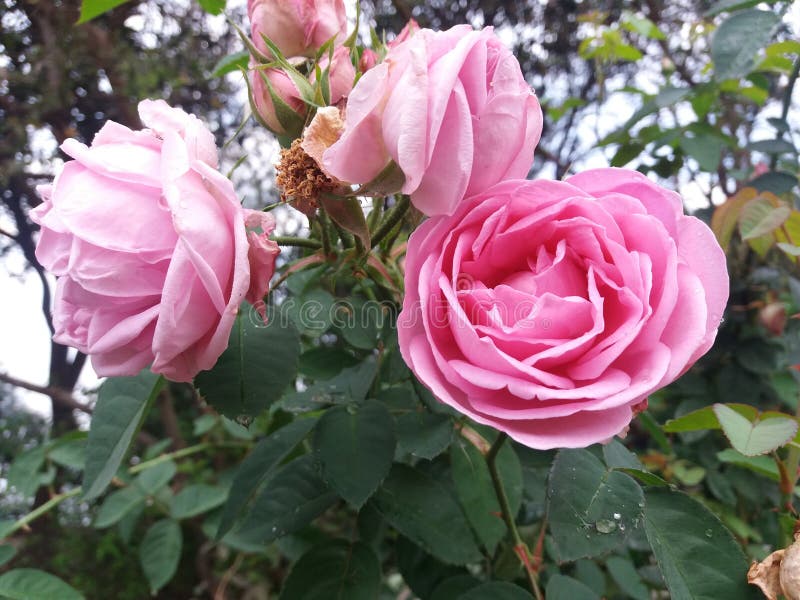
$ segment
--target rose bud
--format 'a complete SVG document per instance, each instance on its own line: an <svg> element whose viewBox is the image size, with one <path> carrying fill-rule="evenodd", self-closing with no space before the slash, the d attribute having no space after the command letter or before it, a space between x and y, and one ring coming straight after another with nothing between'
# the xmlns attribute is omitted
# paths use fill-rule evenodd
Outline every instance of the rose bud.
<svg viewBox="0 0 800 600"><path fill-rule="evenodd" d="M302 131L307 111L307 107L296 85L284 70L277 68L262 68L252 64L248 73L250 85L251 99L254 110L266 126L277 135L284 136L297 136Z"/></svg>
<svg viewBox="0 0 800 600"><path fill-rule="evenodd" d="M322 45L332 38L340 40L346 36L347 25L344 0L248 0L248 14L250 19L252 40L258 50L270 57L269 51L261 36L269 38L277 47L285 57L304 56L313 56Z"/></svg>

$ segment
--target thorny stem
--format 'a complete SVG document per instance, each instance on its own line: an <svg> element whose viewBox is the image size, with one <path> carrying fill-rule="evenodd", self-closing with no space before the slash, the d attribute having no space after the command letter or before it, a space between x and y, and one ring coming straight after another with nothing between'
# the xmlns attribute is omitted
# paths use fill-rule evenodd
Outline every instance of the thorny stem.
<svg viewBox="0 0 800 600"><path fill-rule="evenodd" d="M288 236L276 236L271 239L282 246L289 246L302 247L314 249L318 249L322 247L321 243L316 240L307 238Z"/></svg>
<svg viewBox="0 0 800 600"><path fill-rule="evenodd" d="M401 195L394 207L387 212L384 218L372 236L372 247L378 246L383 239L390 233L395 226L406 214L410 206L410 198L406 195Z"/></svg>
<svg viewBox="0 0 800 600"><path fill-rule="evenodd" d="M517 528L504 487L497 468L496 459L499 452L509 436L505 433L500 433L486 455L486 460L494 488L501 510L502 515L514 541L514 549L522 564L528 578L529 584L537 600L543 600L543 596L538 584L538 580L534 565L531 564L531 554L527 545L523 540Z"/></svg>

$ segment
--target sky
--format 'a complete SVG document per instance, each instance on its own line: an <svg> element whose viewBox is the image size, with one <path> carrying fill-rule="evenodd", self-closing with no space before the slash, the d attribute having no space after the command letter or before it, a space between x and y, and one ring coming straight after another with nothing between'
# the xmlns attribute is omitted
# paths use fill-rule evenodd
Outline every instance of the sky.
<svg viewBox="0 0 800 600"><path fill-rule="evenodd" d="M5 260L0 272L0 371L34 384L47 385L49 355L49 332L41 313L41 284L34 272L24 272L24 260L19 252L13 252ZM635 109L625 97L612 95L610 100L596 116L578 125L587 137L595 138L598 127L607 129L606 134L630 116ZM680 189L689 209L706 206L707 182L685 180ZM20 391L19 395L29 408L44 415L49 415L49 399L36 393ZM95 388L100 383L90 365L83 370L75 395L80 398L85 391ZM794 3L786 19L800 38L800 3ZM607 166L607 159L601 151L588 155L581 167ZM42 137L38 144L43 156L49 154L53 140L38 132L31 133ZM9 231L13 231L13 223L0 213L0 228ZM765 123L766 116L776 116L776 107L758 118ZM349 17L354 18L354 1L347 2ZM217 27L224 26L224 21L217 18L211 22ZM795 89L795 102L800 102L800 89ZM245 0L229 0L229 4L242 4ZM724 196L716 195L714 203L724 201ZM771 130L764 126L765 135ZM130 26L136 26L135 19Z"/></svg>

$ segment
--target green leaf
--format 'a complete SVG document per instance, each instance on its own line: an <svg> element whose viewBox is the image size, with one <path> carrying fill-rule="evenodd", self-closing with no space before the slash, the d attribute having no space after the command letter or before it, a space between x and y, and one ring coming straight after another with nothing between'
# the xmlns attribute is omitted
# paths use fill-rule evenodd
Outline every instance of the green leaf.
<svg viewBox="0 0 800 600"><path fill-rule="evenodd" d="M231 333L229 345L212 369L198 374L194 382L200 394L221 413L231 418L243 415L256 416L280 398L285 389L295 380L300 352L300 340L296 329L277 314L270 315L269 323L265 326L248 304L243 304Z"/></svg>
<svg viewBox="0 0 800 600"><path fill-rule="evenodd" d="M746 8L750 8L762 3L765 0L720 0L705 12L705 16L708 17L716 15L722 12L728 11L732 12ZM768 4L772 4L777 0L766 0Z"/></svg>
<svg viewBox="0 0 800 600"><path fill-rule="evenodd" d="M615 556L609 558L606 562L606 567L614 580L627 597L637 600L650 600L650 594L648 589L642 581L641 577L632 562L628 559Z"/></svg>
<svg viewBox="0 0 800 600"><path fill-rule="evenodd" d="M791 191L798 183L798 177L788 172L780 171L772 171L763 174L750 181L749 184L760 192L769 192L780 195Z"/></svg>
<svg viewBox="0 0 800 600"><path fill-rule="evenodd" d="M695 134L693 138L685 135L680 138L680 144L685 153L696 160L703 171L712 172L716 171L721 159L721 152L726 143L718 137L707 134Z"/></svg>
<svg viewBox="0 0 800 600"><path fill-rule="evenodd" d="M74 438L58 440L47 453L48 458L59 465L77 470L82 470L86 461L86 455L87 441L85 433L79 432L82 436Z"/></svg>
<svg viewBox="0 0 800 600"><path fill-rule="evenodd" d="M62 580L46 572L37 569L21 568L8 571L0 576L0 597L12 600L82 600L84 596Z"/></svg>
<svg viewBox="0 0 800 600"><path fill-rule="evenodd" d="M380 332L380 326L387 317L383 312L383 305L373 302L366 302L358 298L351 298L347 304L340 304L337 311L335 325L347 342L353 347L364 350L373 350L376 346Z"/></svg>
<svg viewBox="0 0 800 600"><path fill-rule="evenodd" d="M439 586L448 579L454 577L460 577L468 574L465 568L445 564L429 554L401 534L393 547L397 557L397 566L405 582L415 595L421 598L429 598Z"/></svg>
<svg viewBox="0 0 800 600"><path fill-rule="evenodd" d="M579 581L567 576L556 574L549 579L545 592L545 597L549 600L600 600L600 596L587 586Z"/></svg>
<svg viewBox="0 0 800 600"><path fill-rule="evenodd" d="M15 547L11 545L0 545L0 567L7 563L16 555L17 551Z"/></svg>
<svg viewBox="0 0 800 600"><path fill-rule="evenodd" d="M230 530L239 515L253 498L262 484L274 475L276 468L308 433L316 423L316 419L303 418L294 421L276 431L258 443L240 465L233 480L227 501L223 509L216 538L219 539Z"/></svg>
<svg viewBox="0 0 800 600"><path fill-rule="evenodd" d="M731 448L718 452L716 456L719 461L747 469L779 482L780 477L777 465L771 457L763 456L748 457Z"/></svg>
<svg viewBox="0 0 800 600"><path fill-rule="evenodd" d="M303 353L300 357L299 366L299 370L301 374L316 380L321 379L329 379L341 372L343 368L352 367L358 364L358 359L343 350L335 348L317 347Z"/></svg>
<svg viewBox="0 0 800 600"><path fill-rule="evenodd" d="M732 535L712 513L700 503L685 494L664 488L653 488L645 491L645 531L669 591L672 600L733 600L754 598L755 594L748 587L745 576L748 566L747 559Z"/></svg>
<svg viewBox="0 0 800 600"><path fill-rule="evenodd" d="M226 4L226 0L198 0L198 2L205 12L214 15L219 15L224 11Z"/></svg>
<svg viewBox="0 0 800 600"><path fill-rule="evenodd" d="M170 505L170 514L175 519L182 519L192 517L206 512L223 504L227 498L228 492L224 487L214 485L202 484L193 484L184 488L177 494L171 498Z"/></svg>
<svg viewBox="0 0 800 600"><path fill-rule="evenodd" d="M788 218L791 213L790 207L782 203L777 206L767 197L759 196L748 202L743 207L739 219L739 230L743 240L751 240L770 233L781 226Z"/></svg>
<svg viewBox="0 0 800 600"><path fill-rule="evenodd" d="M472 589L479 586L482 582L471 575L464 574L449 577L441 581L435 588L430 596L430 600L456 600L462 598L463 594Z"/></svg>
<svg viewBox="0 0 800 600"><path fill-rule="evenodd" d="M110 526L116 523L135 508L143 504L146 498L136 487L130 486L113 492L105 499L99 509L94 523L94 527L102 529Z"/></svg>
<svg viewBox="0 0 800 600"><path fill-rule="evenodd" d="M755 151L773 155L777 155L785 153L797 153L797 151L793 144L783 139L777 138L779 139L771 139L755 141L748 144L746 148L750 151Z"/></svg>
<svg viewBox="0 0 800 600"><path fill-rule="evenodd" d="M92 419L86 447L86 461L83 480L83 498L89 500L98 497L106 488L116 473L137 434L148 411L164 383L163 378L145 369L134 377L109 378L101 385Z"/></svg>
<svg viewBox="0 0 800 600"><path fill-rule="evenodd" d="M292 568L280 596L280 600L373 600L380 596L381 578L381 571L379 559L368 545L358 542L351 544L342 540L335 540L322 545L315 546L301 557Z"/></svg>
<svg viewBox="0 0 800 600"><path fill-rule="evenodd" d="M12 463L9 469L7 477L7 484L9 488L13 488L21 495L26 498L33 497L39 486L39 472L44 464L47 447L43 446L36 446L19 454Z"/></svg>
<svg viewBox="0 0 800 600"><path fill-rule="evenodd" d="M181 528L178 522L171 519L163 519L154 523L146 532L139 548L139 556L141 565L153 595L171 580L177 569L180 560L183 540Z"/></svg>
<svg viewBox="0 0 800 600"><path fill-rule="evenodd" d="M326 197L324 195L320 197L320 203L322 207L334 222L342 228L356 236L361 242L366 249L371 247L369 230L364 213L360 203L357 198L348 198L344 199L335 197Z"/></svg>
<svg viewBox="0 0 800 600"><path fill-rule="evenodd" d="M665 39L665 35L661 32L656 24L649 19L637 16L635 13L629 12L623 13L622 26L627 30L647 38L661 40Z"/></svg>
<svg viewBox="0 0 800 600"><path fill-rule="evenodd" d="M644 485L653 486L669 486L668 482L656 475L647 471L639 469L625 468L621 468L615 467L615 470L617 470L627 474L634 478Z"/></svg>
<svg viewBox="0 0 800 600"><path fill-rule="evenodd" d="M374 492L389 472L393 460L396 442L394 430L394 421L386 408L379 402L369 400L359 405L339 406L328 409L320 419L314 433L314 448L321 465L323 477L346 501L356 508L360 508Z"/></svg>
<svg viewBox="0 0 800 600"><path fill-rule="evenodd" d="M151 496L155 494L161 489L168 484L177 471L177 467L174 461L168 460L157 464L141 472L133 482L133 486L137 487L143 494Z"/></svg>
<svg viewBox="0 0 800 600"><path fill-rule="evenodd" d="M485 600L489 599L496 600L532 600L532 596L522 588L509 582L495 581L491 581L480 585L471 589L462 595L458 596L459 600Z"/></svg>
<svg viewBox="0 0 800 600"><path fill-rule="evenodd" d="M442 561L453 564L464 564L481 560L482 556L467 520L459 505L444 486L418 470L406 465L396 464L373 499L376 507L388 522L401 533Z"/></svg>
<svg viewBox="0 0 800 600"><path fill-rule="evenodd" d="M246 49L226 56L222 58L217 62L209 76L209 78L215 78L220 77L232 72L236 72L242 69L247 69L249 62L250 54Z"/></svg>
<svg viewBox="0 0 800 600"><path fill-rule="evenodd" d="M616 438L612 438L612 440L602 446L604 461L609 468L622 469L645 470L639 459Z"/></svg>
<svg viewBox="0 0 800 600"><path fill-rule="evenodd" d="M82 0L79 19L76 24L81 24L93 19L106 12L129 1L130 0Z"/></svg>
<svg viewBox="0 0 800 600"><path fill-rule="evenodd" d="M452 474L458 498L477 537L491 554L506 533L507 529L501 515L501 509L495 493L490 473L485 458L473 444L460 437L450 448ZM511 511L514 515L518 512L522 498L522 470L518 457L510 444L504 444L497 456L496 465L507 494Z"/></svg>
<svg viewBox="0 0 800 600"><path fill-rule="evenodd" d="M715 75L718 80L722 80L741 77L749 73L755 65L756 56L758 51L767 45L780 21L778 15L771 11L752 9L734 13L719 26L715 32L711 42L711 55L715 68Z"/></svg>
<svg viewBox="0 0 800 600"><path fill-rule="evenodd" d="M715 404L713 409L726 436L737 451L746 456L750 457L769 453L786 444L794 438L798 430L798 423L796 419L785 417L777 417L764 419L754 423L724 404Z"/></svg>
<svg viewBox="0 0 800 600"><path fill-rule="evenodd" d="M643 498L640 486L626 474L613 470L608 470L591 452L584 450L567 449L559 452L553 464L548 483L548 518L555 548L560 561L565 561L601 555L619 546L638 524L641 518Z"/></svg>
<svg viewBox="0 0 800 600"><path fill-rule="evenodd" d="M336 502L337 495L331 491L315 470L313 455L309 454L296 459L285 465L273 478L269 480L260 496L256 499L250 512L236 532L245 539L265 543L304 527L320 514Z"/></svg>
<svg viewBox="0 0 800 600"><path fill-rule="evenodd" d="M417 410L402 415L397 418L395 428L397 439L397 451L396 455L400 457L408 455L429 460L434 458L446 450L452 442L454 430L452 419L448 416Z"/></svg>
<svg viewBox="0 0 800 600"><path fill-rule="evenodd" d="M295 392L284 395L280 403L281 407L291 412L304 412L312 410L318 410L328 404L341 404L359 402L365 398L377 373L377 362L371 357L353 367L342 369L340 373L333 378L315 383L302 392Z"/></svg>

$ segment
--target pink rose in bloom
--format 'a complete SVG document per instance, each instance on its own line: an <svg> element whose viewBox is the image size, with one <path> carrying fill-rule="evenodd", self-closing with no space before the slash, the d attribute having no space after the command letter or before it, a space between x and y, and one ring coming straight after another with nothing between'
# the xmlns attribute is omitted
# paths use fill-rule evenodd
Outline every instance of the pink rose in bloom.
<svg viewBox="0 0 800 600"><path fill-rule="evenodd" d="M343 98L347 97L352 89L356 74L355 68L350 58L350 52L348 48L341 46L334 50L332 61L329 58L328 54L323 55L319 62L319 67L322 72L329 67L330 104L335 104ZM312 83L316 80L315 73L312 72L311 79Z"/></svg>
<svg viewBox="0 0 800 600"><path fill-rule="evenodd" d="M347 28L345 4L343 0L248 0L248 13L251 24L251 34L253 42L258 49L267 56L271 54L263 40L262 34L271 40L286 57L303 56L313 56L322 45L335 36L337 40L346 36Z"/></svg>
<svg viewBox="0 0 800 600"><path fill-rule="evenodd" d="M405 300L398 322L399 343L403 357L415 374L440 400L477 421L505 432L519 442L533 448L582 447L608 439L624 430L652 392L676 379L711 347L728 298L728 280L725 257L709 228L696 218L684 216L680 196L660 187L638 172L619 169L597 169L561 181L507 181L464 201L453 216L427 219L410 237L405 268Z"/></svg>
<svg viewBox="0 0 800 600"><path fill-rule="evenodd" d="M255 110L270 130L279 135L284 135L298 133L302 128L307 110L306 106L297 87L285 71L277 68L260 68L251 63L251 68L248 72L252 96L252 100ZM283 111L277 108L271 96L269 86L275 94L284 104Z"/></svg>
<svg viewBox="0 0 800 600"><path fill-rule="evenodd" d="M272 215L242 209L229 180L217 171L217 150L212 135L199 119L161 101L145 100L138 105L141 119L148 129L136 131L109 121L96 136L90 148L70 138L61 147L71 157L52 185L39 188L44 202L30 214L42 231L35 254L43 266L58 277L53 317L56 340L90 355L96 372L102 376L134 375L147 366L175 381L190 381L198 371L211 368L225 349L241 301L259 302L267 291L279 248L266 238L276 226Z"/></svg>
<svg viewBox="0 0 800 600"><path fill-rule="evenodd" d="M423 29L389 51L384 61L371 69L360 79L348 97L343 135L323 155L323 168L340 180L360 184L370 182L393 160L406 176L401 192L410 194L414 206L427 215L451 214L465 195L473 195L504 179L526 177L533 160L533 152L542 131L542 112L536 97L525 81L516 58L494 35L490 27L478 32L463 24L441 33Z"/></svg>
<svg viewBox="0 0 800 600"><path fill-rule="evenodd" d="M420 27L416 20L412 18L406 24L397 36L392 41L388 42L387 47L392 48L399 45L404 42L416 33L420 31Z"/></svg>

